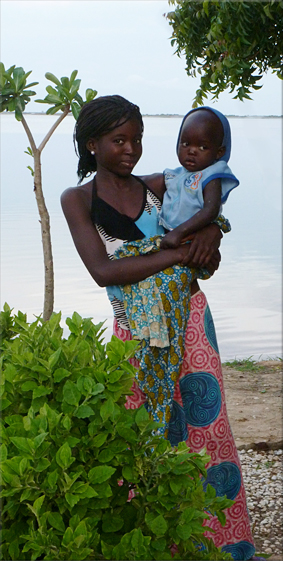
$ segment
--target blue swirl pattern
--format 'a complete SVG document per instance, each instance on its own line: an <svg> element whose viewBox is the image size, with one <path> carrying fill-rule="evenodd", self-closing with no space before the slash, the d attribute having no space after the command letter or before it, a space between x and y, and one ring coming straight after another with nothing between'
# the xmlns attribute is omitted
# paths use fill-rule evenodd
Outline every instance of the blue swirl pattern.
<svg viewBox="0 0 283 561"><path fill-rule="evenodd" d="M199 427L206 426L213 422L217 417L221 408L221 391L217 380L212 374L205 372L198 372L190 374L180 379L179 384L183 402L186 421L190 425Z"/></svg>
<svg viewBox="0 0 283 561"><path fill-rule="evenodd" d="M241 487L241 474L239 469L237 465L231 462L223 462L219 464L208 468L207 473L207 477L202 485L205 491L209 483L215 490L217 496L221 496L226 495L228 499L233 500L237 495Z"/></svg>
<svg viewBox="0 0 283 561"><path fill-rule="evenodd" d="M205 312L204 320L204 324L205 334L210 344L219 355L219 351L217 341L214 324L211 312L209 306L207 305Z"/></svg>
<svg viewBox="0 0 283 561"><path fill-rule="evenodd" d="M188 430L184 411L182 407L173 399L173 405L171 411L171 417L169 422L168 435L168 439L170 442L171 446L177 446L179 442L186 441L188 438Z"/></svg>
<svg viewBox="0 0 283 561"><path fill-rule="evenodd" d="M226 552L227 553L231 553L232 556L235 561L245 561L251 559L255 552L255 547L249 542L245 541L242 541L237 543L228 545L222 547L222 551Z"/></svg>

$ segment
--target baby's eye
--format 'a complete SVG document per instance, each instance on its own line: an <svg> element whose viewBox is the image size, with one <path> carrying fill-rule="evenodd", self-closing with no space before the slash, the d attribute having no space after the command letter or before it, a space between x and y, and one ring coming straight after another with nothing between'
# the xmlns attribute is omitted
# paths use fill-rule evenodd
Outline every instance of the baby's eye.
<svg viewBox="0 0 283 561"><path fill-rule="evenodd" d="M142 140L141 139L137 139L134 141L138 144L141 144Z"/></svg>
<svg viewBox="0 0 283 561"><path fill-rule="evenodd" d="M187 142L182 142L181 145L182 147L186 147L190 144Z"/></svg>
<svg viewBox="0 0 283 561"><path fill-rule="evenodd" d="M202 145L198 148L200 148L201 151L202 149L202 151L207 149L207 146L206 145Z"/></svg>

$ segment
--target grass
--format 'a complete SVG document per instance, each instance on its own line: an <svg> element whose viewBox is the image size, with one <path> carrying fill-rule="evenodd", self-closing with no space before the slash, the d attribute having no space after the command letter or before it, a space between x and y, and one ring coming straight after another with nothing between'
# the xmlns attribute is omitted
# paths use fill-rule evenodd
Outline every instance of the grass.
<svg viewBox="0 0 283 561"><path fill-rule="evenodd" d="M257 361L252 359L253 354L251 356L245 359L236 359L232 361L228 361L223 363L223 365L229 367L234 368L240 371L259 371L265 368L265 366L260 365L259 360L260 362L260 356ZM282 363L282 359L281 357L271 358L271 357L266 360L277 360Z"/></svg>
<svg viewBox="0 0 283 561"><path fill-rule="evenodd" d="M232 368L236 368L237 370L244 371L255 371L259 369L260 368L256 361L252 359L252 354L251 356L245 359L236 359L233 361L229 361L224 363L224 365Z"/></svg>

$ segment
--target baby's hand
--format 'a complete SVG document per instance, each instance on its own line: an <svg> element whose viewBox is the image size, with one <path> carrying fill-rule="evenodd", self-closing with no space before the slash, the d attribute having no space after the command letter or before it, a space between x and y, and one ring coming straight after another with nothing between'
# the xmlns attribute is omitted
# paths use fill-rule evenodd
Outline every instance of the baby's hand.
<svg viewBox="0 0 283 561"><path fill-rule="evenodd" d="M160 244L160 248L163 249L171 248L175 248L179 247L182 241L182 237L179 233L174 230L172 230L165 235Z"/></svg>

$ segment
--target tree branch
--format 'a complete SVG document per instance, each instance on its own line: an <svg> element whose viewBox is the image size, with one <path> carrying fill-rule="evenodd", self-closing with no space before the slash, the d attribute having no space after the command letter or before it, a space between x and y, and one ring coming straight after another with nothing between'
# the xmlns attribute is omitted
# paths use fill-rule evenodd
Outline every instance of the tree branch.
<svg viewBox="0 0 283 561"><path fill-rule="evenodd" d="M33 154L35 154L35 153L37 149L33 136L25 119L23 115L22 114L22 119L21 121L26 133L28 137Z"/></svg>
<svg viewBox="0 0 283 561"><path fill-rule="evenodd" d="M39 152L41 153L43 149L54 132L59 125L62 121L68 114L70 110L70 106L71 105L67 104L63 112L59 117L57 120L50 129L46 136L45 137L42 141L38 148Z"/></svg>

